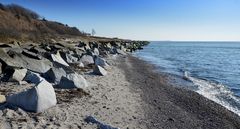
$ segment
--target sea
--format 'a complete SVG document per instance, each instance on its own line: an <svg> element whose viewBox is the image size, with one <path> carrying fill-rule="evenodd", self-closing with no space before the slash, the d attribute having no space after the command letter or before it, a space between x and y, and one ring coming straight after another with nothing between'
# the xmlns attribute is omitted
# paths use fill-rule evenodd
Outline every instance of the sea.
<svg viewBox="0 0 240 129"><path fill-rule="evenodd" d="M229 110L239 115L240 117L240 42L194 42L186 41L188 42L160 41L155 41L144 47L144 49L137 52L133 55L148 62L155 65L159 70L159 71L173 75L176 75L176 77L182 78L191 83L190 87L188 84L188 89L192 90L213 101L225 107Z"/></svg>

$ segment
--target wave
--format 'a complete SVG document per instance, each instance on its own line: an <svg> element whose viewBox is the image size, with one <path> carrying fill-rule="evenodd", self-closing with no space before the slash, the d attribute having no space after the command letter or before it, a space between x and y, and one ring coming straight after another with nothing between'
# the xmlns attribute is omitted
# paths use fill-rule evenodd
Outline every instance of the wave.
<svg viewBox="0 0 240 129"><path fill-rule="evenodd" d="M223 106L229 110L235 113L240 116L240 99L236 96L235 96L233 92L225 86L221 84L219 84L196 78L190 76L188 72L185 71L184 74L184 78L192 82L197 88L196 92L213 101Z"/></svg>

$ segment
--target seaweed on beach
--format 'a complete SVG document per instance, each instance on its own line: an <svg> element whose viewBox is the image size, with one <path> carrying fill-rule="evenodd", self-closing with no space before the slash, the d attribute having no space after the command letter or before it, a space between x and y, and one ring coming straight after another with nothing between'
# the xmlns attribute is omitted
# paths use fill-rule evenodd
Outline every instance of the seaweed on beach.
<svg viewBox="0 0 240 129"><path fill-rule="evenodd" d="M81 89L69 89L71 90L65 89L67 90L56 90L56 92L57 100L58 104L65 102L72 102L74 98L81 98L85 96L90 96L90 94L85 91Z"/></svg>

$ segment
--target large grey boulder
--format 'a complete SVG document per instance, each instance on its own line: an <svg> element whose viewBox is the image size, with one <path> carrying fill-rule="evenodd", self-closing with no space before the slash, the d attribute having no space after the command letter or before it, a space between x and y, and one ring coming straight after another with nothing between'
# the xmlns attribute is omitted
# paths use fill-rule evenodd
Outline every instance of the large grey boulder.
<svg viewBox="0 0 240 129"><path fill-rule="evenodd" d="M56 86L56 88L66 89L79 88L83 89L87 87L88 87L87 81L84 78L84 77L76 73L70 73L72 74L67 74L67 76L66 77L62 77L60 81L59 85Z"/></svg>
<svg viewBox="0 0 240 129"><path fill-rule="evenodd" d="M42 58L43 57L35 53L25 50L24 51L23 49L22 54L30 58L37 59L37 60L41 60Z"/></svg>
<svg viewBox="0 0 240 129"><path fill-rule="evenodd" d="M107 75L107 71L105 69L98 65L97 64L94 68L93 72L94 74L103 76Z"/></svg>
<svg viewBox="0 0 240 129"><path fill-rule="evenodd" d="M49 82L56 84L59 84L62 77L66 77L66 73L64 69L62 68L56 68L54 67L50 69L50 70L45 73L44 73L43 77Z"/></svg>
<svg viewBox="0 0 240 129"><path fill-rule="evenodd" d="M44 73L48 71L53 65L50 61L44 58L40 60L33 59L18 53L12 53L9 55L4 49L0 49L0 62L5 65L9 67L18 68L25 68L32 71L39 73Z"/></svg>
<svg viewBox="0 0 240 129"><path fill-rule="evenodd" d="M43 77L42 78L40 74L29 71L27 71L27 73L24 79L24 81L28 81L26 82L36 84L40 83L40 82L45 80Z"/></svg>
<svg viewBox="0 0 240 129"><path fill-rule="evenodd" d="M99 53L99 50L96 48L95 47L93 51L94 55L97 55L98 57Z"/></svg>
<svg viewBox="0 0 240 129"><path fill-rule="evenodd" d="M22 81L26 75L27 73L27 69L14 69L12 74L9 80L9 81L18 82Z"/></svg>
<svg viewBox="0 0 240 129"><path fill-rule="evenodd" d="M65 53L61 53L61 57L68 63L74 63L78 62L78 58L73 56L73 55Z"/></svg>
<svg viewBox="0 0 240 129"><path fill-rule="evenodd" d="M88 55L83 55L80 60L80 63L81 61L84 65L85 66L89 65L94 64L94 60L92 56Z"/></svg>
<svg viewBox="0 0 240 129"><path fill-rule="evenodd" d="M61 58L63 57L61 57L59 52L56 53L58 54L51 54L51 59L55 62L56 62L65 66L70 66Z"/></svg>
<svg viewBox="0 0 240 129"><path fill-rule="evenodd" d="M45 80L43 80L34 87L28 90L24 91L11 95L7 97L7 103L12 105L17 106L27 111L35 112L38 113L43 111L51 107L55 106L57 102L55 92L51 84Z"/></svg>
<svg viewBox="0 0 240 129"><path fill-rule="evenodd" d="M127 55L125 52L119 49L116 49L116 52L121 55Z"/></svg>
<svg viewBox="0 0 240 129"><path fill-rule="evenodd" d="M99 57L95 57L94 62L95 60L95 65L98 65L105 68L106 67L110 66L109 65L106 61L105 59Z"/></svg>

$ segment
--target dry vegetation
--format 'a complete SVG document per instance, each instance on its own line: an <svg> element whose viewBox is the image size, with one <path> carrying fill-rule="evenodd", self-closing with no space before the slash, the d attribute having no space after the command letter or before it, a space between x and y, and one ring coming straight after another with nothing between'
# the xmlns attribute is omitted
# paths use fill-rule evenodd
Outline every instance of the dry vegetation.
<svg viewBox="0 0 240 129"><path fill-rule="evenodd" d="M46 20L46 19L41 17L36 13L30 10L14 4L8 5L4 5L0 3L0 41L22 40L22 41L26 40L39 41L45 41L47 40L56 38L60 36L85 36L86 34L80 31L75 27L70 27L61 23Z"/></svg>

